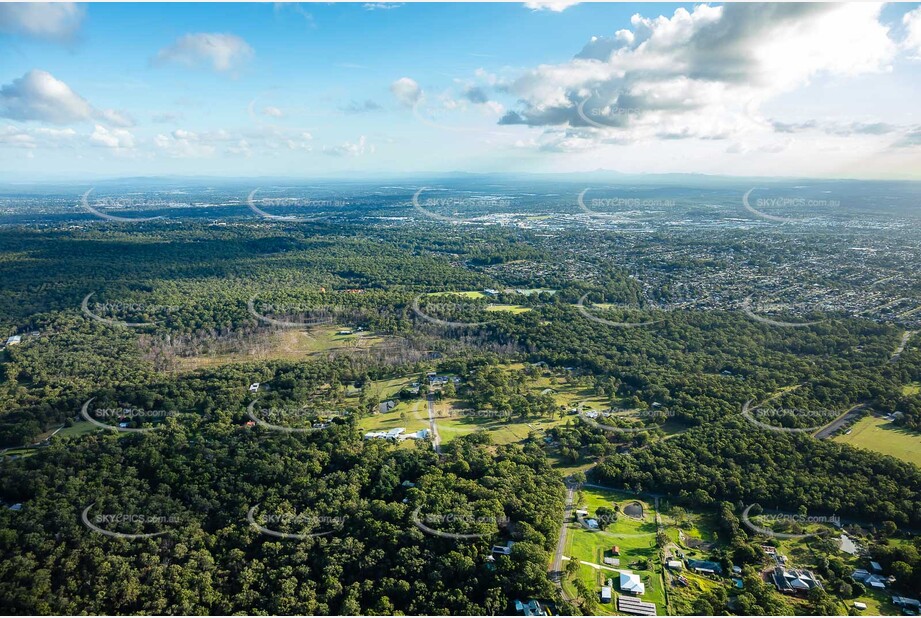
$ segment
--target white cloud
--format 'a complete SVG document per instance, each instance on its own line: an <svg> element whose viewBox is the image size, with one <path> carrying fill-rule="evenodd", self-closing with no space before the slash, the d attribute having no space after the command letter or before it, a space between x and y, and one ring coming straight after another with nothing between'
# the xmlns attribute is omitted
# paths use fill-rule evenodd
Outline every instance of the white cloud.
<svg viewBox="0 0 921 618"><path fill-rule="evenodd" d="M905 14L902 20L906 30L906 35L902 45L913 54L913 58L921 60L921 7Z"/></svg>
<svg viewBox="0 0 921 618"><path fill-rule="evenodd" d="M215 146L207 140L203 140L199 134L188 130L178 129L169 134L158 134L154 139L154 145L166 155L176 158L201 158L213 156L216 150Z"/></svg>
<svg viewBox="0 0 921 618"><path fill-rule="evenodd" d="M422 91L417 82L409 77L403 77L391 83L390 90L401 104L407 107L413 107L420 99L422 95Z"/></svg>
<svg viewBox="0 0 921 618"><path fill-rule="evenodd" d="M58 124L67 124L90 119L94 112L93 107L83 98L77 94L66 84L45 71L34 69L0 88L0 116L22 121L36 120Z"/></svg>
<svg viewBox="0 0 921 618"><path fill-rule="evenodd" d="M519 110L506 113L501 123L570 129L564 136L556 135L552 142L581 147L580 141L702 138L724 139L756 131L771 131L770 123L760 116L760 107L765 101L805 85L818 75L846 76L888 70L896 49L879 19L880 5L856 4L740 4L718 6L698 5L691 11L679 7L671 17L646 18L636 14L631 20L632 29L616 31L611 37L593 37L571 61L557 65L542 65L501 86L523 103Z"/></svg>
<svg viewBox="0 0 921 618"><path fill-rule="evenodd" d="M370 153L374 153L375 149L373 145L368 145L365 136L361 136L356 144L347 141L338 146L328 148L324 148L324 153L331 156L337 156L356 157L364 155L366 152Z"/></svg>
<svg viewBox="0 0 921 618"><path fill-rule="evenodd" d="M58 41L68 41L73 39L80 27L85 15L85 6L66 2L55 3L29 2L18 2L14 3L0 3L0 32Z"/></svg>
<svg viewBox="0 0 921 618"><path fill-rule="evenodd" d="M561 12L570 7L580 3L580 0L529 0L525 3L525 7L529 9L538 11L545 10L556 12Z"/></svg>
<svg viewBox="0 0 921 618"><path fill-rule="evenodd" d="M92 120L123 128L134 126L134 119L127 112L109 109L97 109L63 82L46 71L34 69L0 88L0 116L21 121L36 121L62 125Z"/></svg>
<svg viewBox="0 0 921 618"><path fill-rule="evenodd" d="M89 139L92 145L103 147L117 151L133 150L135 146L135 139L132 133L125 129L109 129L97 123Z"/></svg>
<svg viewBox="0 0 921 618"><path fill-rule="evenodd" d="M261 111L264 115L275 118L281 118L285 115L282 110L276 107L272 106L267 106Z"/></svg>
<svg viewBox="0 0 921 618"><path fill-rule="evenodd" d="M159 51L155 59L157 63L163 63L172 62L189 67L207 67L220 72L228 72L238 68L252 57L254 51L246 41L236 35L215 33L191 33L181 37L171 45Z"/></svg>

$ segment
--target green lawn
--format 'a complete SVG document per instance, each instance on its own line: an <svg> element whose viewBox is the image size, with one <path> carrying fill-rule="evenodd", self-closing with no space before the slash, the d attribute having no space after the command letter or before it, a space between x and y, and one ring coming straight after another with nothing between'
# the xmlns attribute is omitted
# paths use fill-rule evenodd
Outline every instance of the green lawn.
<svg viewBox="0 0 921 618"><path fill-rule="evenodd" d="M921 433L898 427L894 424L877 417L869 416L862 419L852 426L849 435L841 434L835 436L832 440L839 442L893 456L902 460L921 466Z"/></svg>
<svg viewBox="0 0 921 618"><path fill-rule="evenodd" d="M917 382L913 382L902 387L902 395L907 396L915 395L921 393L921 383Z"/></svg>
<svg viewBox="0 0 921 618"><path fill-rule="evenodd" d="M425 296L459 296L474 299L479 299L487 297L483 292L479 291L451 291L449 292L440 292L425 294Z"/></svg>
<svg viewBox="0 0 921 618"><path fill-rule="evenodd" d="M446 442L457 436L469 434L481 429L489 432L495 444L506 444L520 442L528 438L530 432L535 431L541 434L548 429L566 421L562 418L524 418L514 417L510 419L474 415L464 402L456 399L444 399L436 402L436 421L442 441Z"/></svg>
<svg viewBox="0 0 921 618"><path fill-rule="evenodd" d="M390 411L384 414L377 414L360 419L358 425L363 432L376 431L384 431L398 427L405 427L407 434L430 427L427 419L426 404L425 399L416 401L401 401Z"/></svg>

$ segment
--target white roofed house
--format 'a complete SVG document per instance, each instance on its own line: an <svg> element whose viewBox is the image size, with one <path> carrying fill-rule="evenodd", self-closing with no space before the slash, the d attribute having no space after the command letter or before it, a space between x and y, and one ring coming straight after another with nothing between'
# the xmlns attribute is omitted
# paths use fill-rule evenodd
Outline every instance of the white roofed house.
<svg viewBox="0 0 921 618"><path fill-rule="evenodd" d="M630 571L621 571L619 584L621 592L626 594L641 595L645 594L645 586L640 579L640 576Z"/></svg>

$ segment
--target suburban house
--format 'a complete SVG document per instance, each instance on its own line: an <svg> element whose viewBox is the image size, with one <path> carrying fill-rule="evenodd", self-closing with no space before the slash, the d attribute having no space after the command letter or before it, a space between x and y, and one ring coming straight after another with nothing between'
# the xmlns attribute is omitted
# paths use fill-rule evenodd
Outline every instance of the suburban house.
<svg viewBox="0 0 921 618"><path fill-rule="evenodd" d="M852 578L868 587L879 590L884 590L886 587L887 579L879 575L871 573L864 569L856 569L851 575Z"/></svg>
<svg viewBox="0 0 921 618"><path fill-rule="evenodd" d="M773 583L781 593L787 594L804 595L814 588L822 589L822 585L810 570L786 569L782 567L775 567L772 576Z"/></svg>
<svg viewBox="0 0 921 618"><path fill-rule="evenodd" d="M514 546L514 541L508 541L506 545L494 545L491 550L493 554L506 555L510 555L513 544Z"/></svg>
<svg viewBox="0 0 921 618"><path fill-rule="evenodd" d="M904 597L893 595L892 600L893 604L904 609L907 609L917 611L921 611L921 602L917 599Z"/></svg>
<svg viewBox="0 0 921 618"><path fill-rule="evenodd" d="M679 571L683 569L683 563L679 560L669 560L667 563L667 568Z"/></svg>
<svg viewBox="0 0 921 618"><path fill-rule="evenodd" d="M687 564L689 569L702 573L722 575L722 567L719 563L712 561L688 559Z"/></svg>
<svg viewBox="0 0 921 618"><path fill-rule="evenodd" d="M612 587L608 586L601 587L600 598L602 603L610 603L612 600Z"/></svg>
<svg viewBox="0 0 921 618"><path fill-rule="evenodd" d="M251 392L257 392L259 388L260 384L259 382L255 382L250 385L249 390Z"/></svg>
<svg viewBox="0 0 921 618"><path fill-rule="evenodd" d="M7 346L11 346L20 344L21 342L21 336L19 335L14 335L16 336L11 336L7 339L6 344Z"/></svg>
<svg viewBox="0 0 921 618"><path fill-rule="evenodd" d="M645 594L645 585L640 581L640 576L629 571L620 571L620 589L622 593L631 594L639 596Z"/></svg>
<svg viewBox="0 0 921 618"><path fill-rule="evenodd" d="M394 441L398 440L405 431L405 428L399 427L400 428L395 428L385 431L371 431L364 434L364 439L375 439L377 438L390 440Z"/></svg>
<svg viewBox="0 0 921 618"><path fill-rule="evenodd" d="M519 615L528 616L547 616L548 614L547 610L541 606L541 604L535 599L531 599L525 603L519 600L515 600L515 610Z"/></svg>
<svg viewBox="0 0 921 618"><path fill-rule="evenodd" d="M603 564L610 566L620 566L620 559L608 556L604 556L603 559Z"/></svg>
<svg viewBox="0 0 921 618"><path fill-rule="evenodd" d="M393 400L387 400L379 404L379 412L383 414L388 412L393 409L396 405Z"/></svg>

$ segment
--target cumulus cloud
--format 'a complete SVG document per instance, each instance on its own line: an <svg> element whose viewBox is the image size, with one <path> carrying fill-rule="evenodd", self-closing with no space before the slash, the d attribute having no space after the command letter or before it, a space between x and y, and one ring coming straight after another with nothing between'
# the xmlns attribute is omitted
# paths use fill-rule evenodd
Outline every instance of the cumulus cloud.
<svg viewBox="0 0 921 618"><path fill-rule="evenodd" d="M416 81L408 77L402 77L391 84L390 89L393 94L400 103L407 107L412 107L421 100L422 90Z"/></svg>
<svg viewBox="0 0 921 618"><path fill-rule="evenodd" d="M156 64L174 63L193 68L210 68L219 72L229 72L238 68L251 58L253 54L253 50L247 42L236 35L216 33L190 33L181 37L171 45L160 50L154 60Z"/></svg>
<svg viewBox="0 0 921 618"><path fill-rule="evenodd" d="M66 84L45 71L34 69L0 88L0 115L14 120L25 121L35 120L57 124L67 124L90 119L94 112L93 107Z"/></svg>
<svg viewBox="0 0 921 618"><path fill-rule="evenodd" d="M106 148L120 152L134 149L135 145L135 139L133 134L125 129L109 129L97 123L89 139L92 145Z"/></svg>
<svg viewBox="0 0 921 618"><path fill-rule="evenodd" d="M79 30L85 15L85 7L74 3L37 3L18 2L14 3L0 3L0 32L62 42L71 41Z"/></svg>
<svg viewBox="0 0 921 618"><path fill-rule="evenodd" d="M554 12L561 12L570 7L580 3L580 0L530 0L525 3L525 7L534 11L548 10Z"/></svg>
<svg viewBox="0 0 921 618"><path fill-rule="evenodd" d="M905 39L903 41L902 45L912 54L914 59L921 60L921 6L905 14L902 21L906 31Z"/></svg>
<svg viewBox="0 0 921 618"><path fill-rule="evenodd" d="M162 152L168 156L176 158L200 158L213 156L217 150L209 138L204 139L198 133L182 129L178 129L169 134L158 134L154 139L154 145Z"/></svg>
<svg viewBox="0 0 921 618"><path fill-rule="evenodd" d="M520 100L520 108L507 112L499 123L575 129L564 141L571 142L579 131L583 136L598 141L615 135L619 139L722 139L754 129L770 129L770 124L758 112L764 101L804 85L818 75L853 75L887 70L896 50L879 18L880 5L856 4L728 4L718 7L698 5L691 11L679 7L671 17L648 18L634 14L630 29L621 30L608 37L593 37L571 61L556 65L542 65L501 86Z"/></svg>
<svg viewBox="0 0 921 618"><path fill-rule="evenodd" d="M34 69L0 88L0 116L20 121L36 121L62 125L85 121L94 120L113 126L124 128L134 126L134 119L126 112L109 109L97 109L63 82L44 70Z"/></svg>
<svg viewBox="0 0 921 618"><path fill-rule="evenodd" d="M331 156L352 157L357 157L365 154L366 152L373 153L375 149L373 145L368 145L365 136L361 136L356 144L347 141L340 145L334 147L324 148L324 153Z"/></svg>

